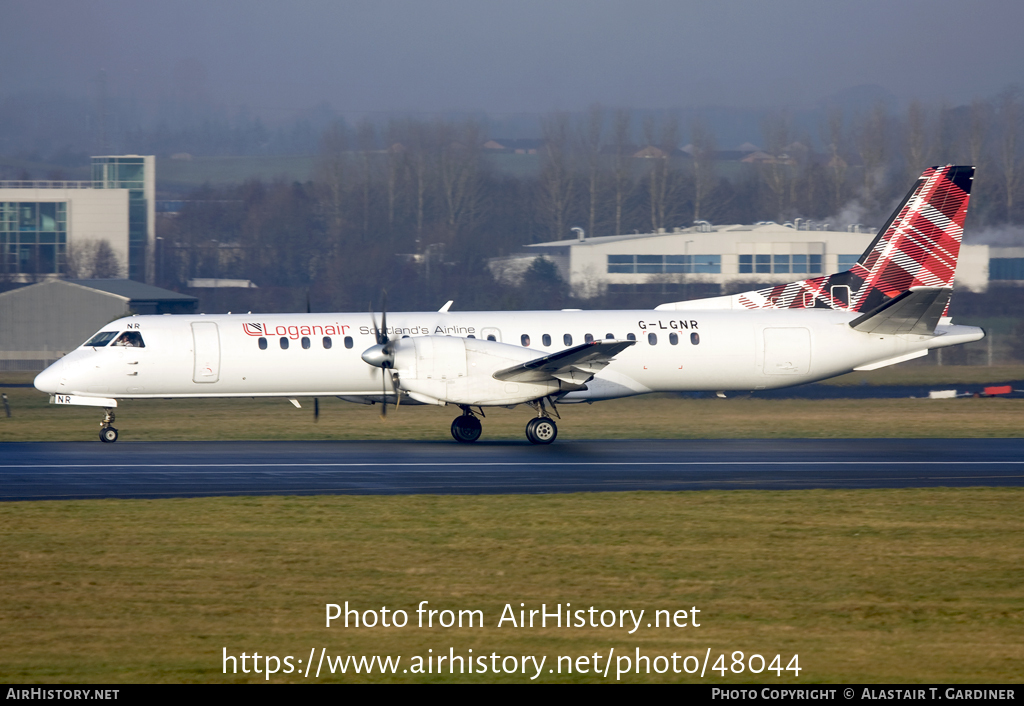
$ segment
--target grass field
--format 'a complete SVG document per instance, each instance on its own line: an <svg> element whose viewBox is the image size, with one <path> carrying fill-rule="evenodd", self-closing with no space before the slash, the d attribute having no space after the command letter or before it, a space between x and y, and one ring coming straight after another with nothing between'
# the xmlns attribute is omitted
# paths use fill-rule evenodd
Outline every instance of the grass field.
<svg viewBox="0 0 1024 706"><path fill-rule="evenodd" d="M629 656L712 655L704 682L1020 682L1024 647L1024 489L947 489L569 494L546 496L283 497L0 503L0 682L112 682L263 681L262 674L222 674L222 650L308 659L311 647L331 655L402 655L399 674L321 675L320 681L529 681L529 675L402 674L414 655L546 655L541 681L614 681L617 659L607 677L549 672L559 656ZM921 437L1021 436L1024 399L832 400L687 399L656 396L563 408L562 438ZM284 400L127 401L117 410L122 439L447 439L452 411L427 407L400 410L382 423L374 408L322 399L320 423L313 425L310 404L298 411ZM13 417L0 417L0 441L95 439L101 410L47 405L46 396L30 388L5 387ZM567 602L575 609L646 610L641 627L632 635L620 628L496 628L505 603L530 610ZM898 379L869 374L866 384L964 384L1020 379L1022 369L921 368L903 369ZM407 610L410 628L324 628L324 604L348 602L361 609ZM721 674L710 669L721 653L730 667L734 651L782 658L781 667L798 653L801 673ZM416 628L415 607L424 599L432 609L482 610L484 628ZM524 409L488 412L485 437L523 440ZM646 628L652 611L685 609L699 607L701 628ZM697 674L625 675L622 681L701 681ZM30 381L31 375L7 375L0 385ZM280 673L273 681L316 681Z"/></svg>
<svg viewBox="0 0 1024 706"><path fill-rule="evenodd" d="M263 676L222 674L222 650L308 658L311 647L335 655L402 655L404 668L412 655L449 654L548 655L541 681L606 681L602 676L546 673L557 656L604 654L691 655L746 653L799 658L800 675L708 673L702 682L1019 682L1024 649L1024 522L1019 511L1024 492L1018 489L933 490L639 493L479 497L288 497L7 503L0 506L0 681L60 682L258 681ZM641 629L495 627L506 603L531 609L567 602L577 609L646 610ZM404 609L411 615L405 629L324 627L325 604L346 602L360 609ZM416 628L415 607L424 599L432 609L482 610L484 628ZM646 628L651 611L700 608L700 628ZM522 675L398 675L387 681L530 681ZM697 674L627 676L628 681L699 681ZM336 674L332 680L376 682L383 678ZM304 681L296 675L278 676L275 681Z"/></svg>

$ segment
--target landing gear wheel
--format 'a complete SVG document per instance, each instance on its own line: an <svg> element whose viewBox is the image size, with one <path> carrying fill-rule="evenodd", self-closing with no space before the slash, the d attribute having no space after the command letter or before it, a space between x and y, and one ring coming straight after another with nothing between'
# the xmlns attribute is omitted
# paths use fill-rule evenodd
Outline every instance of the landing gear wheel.
<svg viewBox="0 0 1024 706"><path fill-rule="evenodd" d="M115 413L113 408L104 408L105 414L101 424L99 435L100 442L109 443L117 442L118 434L117 429L112 426L115 419Z"/></svg>
<svg viewBox="0 0 1024 706"><path fill-rule="evenodd" d="M557 436L557 427L555 423L551 418L545 417L531 419L526 426L526 435L528 440L534 444L549 444L553 442Z"/></svg>
<svg viewBox="0 0 1024 706"><path fill-rule="evenodd" d="M482 432L482 425L477 417L470 415L462 415L454 419L451 426L451 433L454 439L461 443L471 443L476 441L480 436Z"/></svg>

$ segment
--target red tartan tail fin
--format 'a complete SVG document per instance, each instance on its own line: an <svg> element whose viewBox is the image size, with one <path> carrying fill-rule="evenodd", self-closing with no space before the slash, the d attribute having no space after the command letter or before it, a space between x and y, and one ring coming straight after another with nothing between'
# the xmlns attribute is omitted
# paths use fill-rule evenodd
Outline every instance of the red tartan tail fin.
<svg viewBox="0 0 1024 706"><path fill-rule="evenodd" d="M926 169L855 265L849 271L733 295L733 306L737 308L828 308L862 312L873 310L914 287L952 288L975 167L948 165Z"/></svg>

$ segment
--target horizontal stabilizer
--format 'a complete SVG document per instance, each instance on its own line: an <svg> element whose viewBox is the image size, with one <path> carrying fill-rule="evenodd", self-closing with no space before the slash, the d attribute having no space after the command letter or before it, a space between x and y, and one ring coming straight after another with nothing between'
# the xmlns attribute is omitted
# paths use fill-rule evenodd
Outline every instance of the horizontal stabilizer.
<svg viewBox="0 0 1024 706"><path fill-rule="evenodd" d="M557 379L575 384L582 384L591 377L609 364L615 355L637 342L633 340L619 340L603 339L573 347L495 372L492 376L498 380L513 382L539 382Z"/></svg>
<svg viewBox="0 0 1024 706"><path fill-rule="evenodd" d="M850 326L859 331L868 333L932 335L947 305L952 292L951 288L914 287L850 322Z"/></svg>

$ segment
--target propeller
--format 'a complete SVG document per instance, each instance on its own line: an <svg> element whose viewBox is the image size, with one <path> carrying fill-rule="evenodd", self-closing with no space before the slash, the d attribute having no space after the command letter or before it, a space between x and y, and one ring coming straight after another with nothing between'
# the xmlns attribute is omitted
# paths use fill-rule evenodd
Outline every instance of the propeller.
<svg viewBox="0 0 1024 706"><path fill-rule="evenodd" d="M371 303L370 312L376 336L377 344L371 347L362 353L361 358L368 364L381 368L382 400L382 409L381 418L386 420L387 412L387 370L393 368L395 357L394 343L389 337L387 331L387 296L386 291L382 291L382 312L381 327L377 326L376 318ZM395 389L397 395L397 385Z"/></svg>

